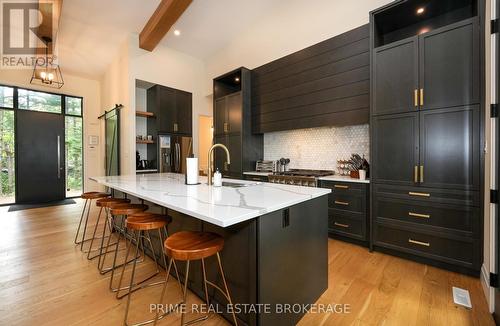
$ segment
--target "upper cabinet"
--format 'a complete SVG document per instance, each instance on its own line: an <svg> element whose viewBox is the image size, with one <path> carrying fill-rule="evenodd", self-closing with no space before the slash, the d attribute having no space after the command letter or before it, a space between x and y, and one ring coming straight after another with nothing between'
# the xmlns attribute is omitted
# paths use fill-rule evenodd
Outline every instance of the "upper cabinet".
<svg viewBox="0 0 500 326"><path fill-rule="evenodd" d="M479 103L480 97L479 66L479 47L478 18L471 18L420 35L411 37L378 47L373 50L373 75L372 114L376 115L409 112L421 109L435 109L453 106L461 106Z"/></svg>
<svg viewBox="0 0 500 326"><path fill-rule="evenodd" d="M419 35L419 63L420 87L422 94L420 105L423 109L432 109L473 104L477 104L480 100L479 59L479 21L476 17Z"/></svg>
<svg viewBox="0 0 500 326"><path fill-rule="evenodd" d="M404 113L414 111L418 104L415 98L418 87L418 37L414 37L375 49L373 57L373 87L374 91L372 95L373 109L374 114Z"/></svg>
<svg viewBox="0 0 500 326"><path fill-rule="evenodd" d="M192 134L192 95L191 93L163 86L157 85L148 89L147 94L148 111L153 112L156 116L156 125L152 127L152 131L147 132L154 135L158 133L175 133L188 135Z"/></svg>

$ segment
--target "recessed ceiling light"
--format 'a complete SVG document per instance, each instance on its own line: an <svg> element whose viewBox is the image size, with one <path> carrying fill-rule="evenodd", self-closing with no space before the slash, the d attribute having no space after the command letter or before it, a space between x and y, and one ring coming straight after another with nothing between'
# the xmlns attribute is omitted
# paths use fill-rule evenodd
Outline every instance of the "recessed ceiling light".
<svg viewBox="0 0 500 326"><path fill-rule="evenodd" d="M178 29L174 30L174 35L179 36L180 36L181 33L180 30L176 30Z"/></svg>
<svg viewBox="0 0 500 326"><path fill-rule="evenodd" d="M418 8L416 12L419 16L420 15L424 13L425 9L426 8L420 7L422 8Z"/></svg>
<svg viewBox="0 0 500 326"><path fill-rule="evenodd" d="M240 80L240 78L239 77L235 77L234 81L235 79L235 82L239 82Z"/></svg>

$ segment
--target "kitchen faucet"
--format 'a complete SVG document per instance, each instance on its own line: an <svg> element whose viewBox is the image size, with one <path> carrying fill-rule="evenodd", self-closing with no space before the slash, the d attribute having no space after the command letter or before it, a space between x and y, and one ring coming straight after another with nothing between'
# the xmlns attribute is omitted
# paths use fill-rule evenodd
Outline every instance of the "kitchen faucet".
<svg viewBox="0 0 500 326"><path fill-rule="evenodd" d="M213 184L212 177L213 177L212 174L213 169L212 164L212 154L215 148L219 147L224 149L226 153L227 157L227 164L230 164L230 154L228 148L224 145L219 143L217 144L212 145L208 152L208 185L212 185Z"/></svg>

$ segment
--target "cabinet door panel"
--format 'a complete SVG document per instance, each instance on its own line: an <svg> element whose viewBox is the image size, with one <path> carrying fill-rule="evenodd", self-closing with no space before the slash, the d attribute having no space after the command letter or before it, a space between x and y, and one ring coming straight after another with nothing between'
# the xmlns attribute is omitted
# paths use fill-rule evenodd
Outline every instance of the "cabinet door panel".
<svg viewBox="0 0 500 326"><path fill-rule="evenodd" d="M188 134L192 134L192 94L186 92L176 91L176 108L178 129L178 133Z"/></svg>
<svg viewBox="0 0 500 326"><path fill-rule="evenodd" d="M422 186L429 187L479 190L480 152L480 115L479 106L471 106L436 110L422 111L420 119L420 163L423 167L423 179Z"/></svg>
<svg viewBox="0 0 500 326"><path fill-rule="evenodd" d="M373 153L374 161L372 178L374 182L378 182L401 185L415 185L414 174L414 169L418 162L418 112L386 116L373 117Z"/></svg>
<svg viewBox="0 0 500 326"><path fill-rule="evenodd" d="M225 124L227 120L226 101L226 97L225 97L215 100L214 117L214 133L217 135L223 135L224 133L224 124Z"/></svg>
<svg viewBox="0 0 500 326"><path fill-rule="evenodd" d="M233 133L237 133L241 132L242 122L242 96L240 92L227 96L227 100L226 105L227 105L228 127L228 132Z"/></svg>
<svg viewBox="0 0 500 326"><path fill-rule="evenodd" d="M385 47L378 48L374 50L373 61L373 114L403 113L417 110L415 103L415 91L418 87L418 37L412 37L412 38L400 41Z"/></svg>
<svg viewBox="0 0 500 326"><path fill-rule="evenodd" d="M241 134L232 134L227 136L228 141L227 142L227 146L230 153L231 163L228 168L229 172L229 176L237 178L242 178L242 151ZM226 155L222 151L222 155Z"/></svg>
<svg viewBox="0 0 500 326"><path fill-rule="evenodd" d="M174 123L177 123L176 105L176 101L175 90L164 87L159 87L159 114L156 119L159 119L159 124L160 132L174 132Z"/></svg>
<svg viewBox="0 0 500 326"><path fill-rule="evenodd" d="M478 24L476 19L472 19L455 24L424 34L420 36L420 86L424 91L424 102L421 109L431 109L479 103L479 71L480 63L479 59Z"/></svg>

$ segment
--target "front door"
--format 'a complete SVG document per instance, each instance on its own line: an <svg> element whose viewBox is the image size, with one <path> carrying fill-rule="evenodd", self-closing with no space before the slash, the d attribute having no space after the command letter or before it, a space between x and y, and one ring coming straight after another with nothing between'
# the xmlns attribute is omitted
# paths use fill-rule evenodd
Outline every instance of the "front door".
<svg viewBox="0 0 500 326"><path fill-rule="evenodd" d="M18 110L16 119L17 139L17 170L16 203L20 204L27 203L41 203L61 200L65 198L64 137L64 116L59 114L22 110Z"/></svg>

